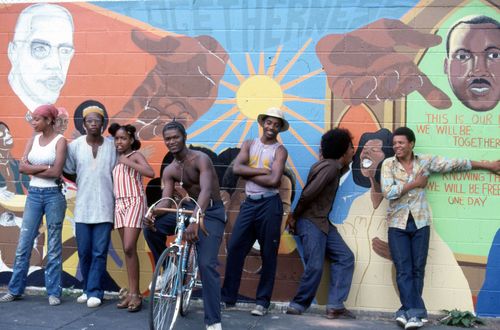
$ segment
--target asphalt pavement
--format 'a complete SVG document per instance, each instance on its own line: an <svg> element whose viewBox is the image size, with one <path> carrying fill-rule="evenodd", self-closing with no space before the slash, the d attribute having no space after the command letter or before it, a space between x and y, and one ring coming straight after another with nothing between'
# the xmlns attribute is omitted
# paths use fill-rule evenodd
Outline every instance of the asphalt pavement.
<svg viewBox="0 0 500 330"><path fill-rule="evenodd" d="M108 297L99 308L89 308L84 304L76 304L76 294L62 296L62 305L54 306L49 306L47 297L39 294L24 295L23 299L8 303L0 303L0 329L7 330L13 329L26 330L65 329L74 330L108 329L117 330L140 329L148 329L148 308L146 299L142 311L135 313L117 309L116 304L118 300L114 297ZM249 304L238 304L236 308L222 311L222 324L224 330L242 330L246 329L265 330L287 330L292 329L299 330L308 329L312 330L327 329L374 329L401 330L390 318L390 314L362 311L354 311L357 316L357 320L329 320L324 317L322 305L313 307L312 311L299 316L285 315L286 304L276 303L270 308L270 313L263 317L251 316L250 311L253 306ZM195 299L191 307L190 312L186 317L179 316L175 329L182 330L188 330L204 329L203 320L203 309L201 300ZM452 330L457 328L438 325L437 316L433 316L423 328L425 330ZM479 329L495 329L500 330L500 319L486 319L487 325Z"/></svg>

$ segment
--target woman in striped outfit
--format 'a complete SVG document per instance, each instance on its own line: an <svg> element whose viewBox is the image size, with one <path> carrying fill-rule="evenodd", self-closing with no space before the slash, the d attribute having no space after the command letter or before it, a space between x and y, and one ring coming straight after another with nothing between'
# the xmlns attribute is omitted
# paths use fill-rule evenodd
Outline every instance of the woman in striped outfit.
<svg viewBox="0 0 500 330"><path fill-rule="evenodd" d="M142 298L139 291L139 263L137 251L137 242L141 231L142 223L142 219L146 211L146 199L142 182L142 176L153 178L155 173L143 155L137 151L141 144L135 135L136 128L131 125L120 125L115 123L110 126L108 131L115 138L115 144L118 154L118 161L113 171L113 179L115 199L115 228L118 229L122 242L125 255L129 286L129 294L121 301L116 306L121 309L128 309L129 313L139 311L142 307Z"/></svg>

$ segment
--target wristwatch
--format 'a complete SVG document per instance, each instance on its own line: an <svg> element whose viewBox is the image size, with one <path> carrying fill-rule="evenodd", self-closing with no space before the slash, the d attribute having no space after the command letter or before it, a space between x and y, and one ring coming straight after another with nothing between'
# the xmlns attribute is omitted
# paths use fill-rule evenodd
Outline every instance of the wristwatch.
<svg viewBox="0 0 500 330"><path fill-rule="evenodd" d="M189 219L189 223L191 224L192 223L197 223L198 222L197 218L191 216Z"/></svg>

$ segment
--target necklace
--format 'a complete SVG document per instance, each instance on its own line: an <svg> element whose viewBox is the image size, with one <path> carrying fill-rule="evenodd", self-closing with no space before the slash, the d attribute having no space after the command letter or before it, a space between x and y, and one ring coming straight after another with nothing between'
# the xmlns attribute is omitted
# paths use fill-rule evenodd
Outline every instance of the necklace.
<svg viewBox="0 0 500 330"><path fill-rule="evenodd" d="M183 186L183 182L184 166L184 161L181 161L177 159L175 159L176 162L179 166L181 170L180 180L179 184L182 188Z"/></svg>

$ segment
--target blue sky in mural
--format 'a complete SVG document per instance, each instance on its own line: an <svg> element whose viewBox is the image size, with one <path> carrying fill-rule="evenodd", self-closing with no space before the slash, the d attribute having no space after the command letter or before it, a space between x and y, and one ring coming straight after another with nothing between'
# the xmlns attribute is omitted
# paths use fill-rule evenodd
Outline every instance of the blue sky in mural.
<svg viewBox="0 0 500 330"><path fill-rule="evenodd" d="M282 104L291 123L291 130L282 134L282 140L289 151L289 165L293 168L298 179L297 188L301 188L305 182L309 166L317 160L318 143L325 126L325 111L326 79L315 53L315 44L323 36L330 33L344 33L362 26L382 17L399 18L412 8L419 1L393 0L371 2L363 0L335 1L330 0L258 1L207 0L203 1L145 1L123 2L93 2L98 6L139 20L166 31L192 36L207 34L217 39L229 54L231 64L227 65L225 74L219 87L218 99L212 108L188 129L190 142L207 146L218 153L238 142L258 135L258 128L255 122L256 112L251 109L241 109L240 105L262 91L271 100L265 105ZM214 121L219 121L208 129L202 129Z"/></svg>

